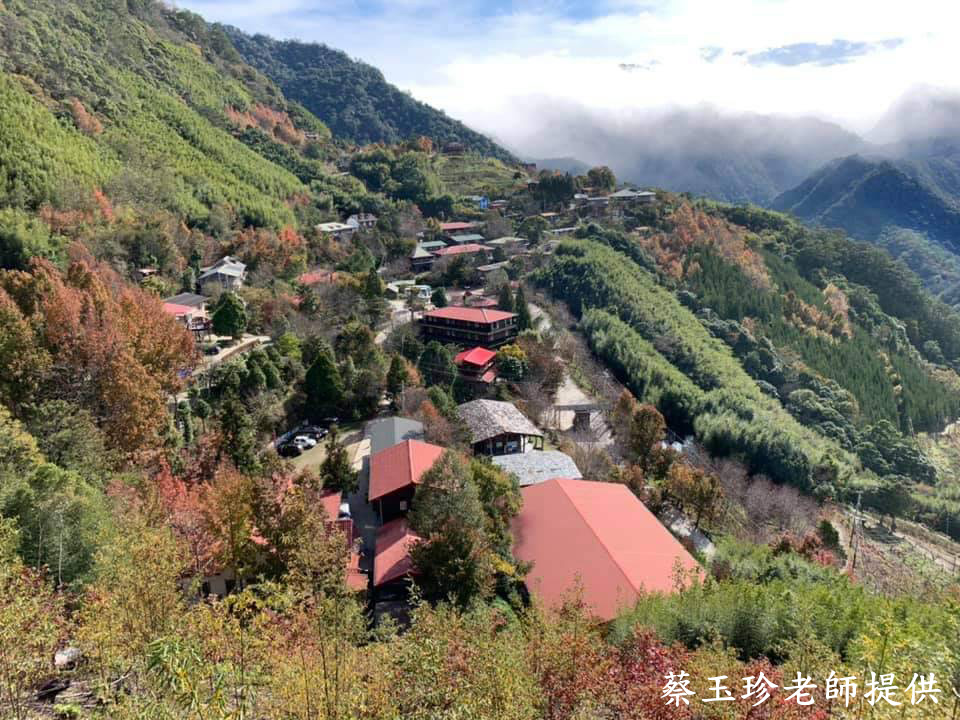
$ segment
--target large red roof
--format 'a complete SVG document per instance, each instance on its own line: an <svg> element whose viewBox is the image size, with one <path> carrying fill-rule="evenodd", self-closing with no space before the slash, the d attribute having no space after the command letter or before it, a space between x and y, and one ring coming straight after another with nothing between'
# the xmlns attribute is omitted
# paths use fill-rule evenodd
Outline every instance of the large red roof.
<svg viewBox="0 0 960 720"><path fill-rule="evenodd" d="M423 474L429 470L444 451L444 448L417 440L408 440L371 455L369 467L369 492L368 497L371 502L398 490L419 483Z"/></svg>
<svg viewBox="0 0 960 720"><path fill-rule="evenodd" d="M514 555L519 561L533 564L526 581L529 589L540 596L548 606L556 607L580 579L584 600L598 618L611 621L622 608L632 606L643 592L671 592L674 588L675 569L678 565L685 570L699 569L697 562L625 485L566 479L553 479L523 489L523 508L513 523Z"/></svg>
<svg viewBox="0 0 960 720"><path fill-rule="evenodd" d="M422 539L411 531L405 518L398 518L383 525L377 532L373 573L373 585L376 587L400 578L415 571L409 552L413 544L418 542Z"/></svg>
<svg viewBox="0 0 960 720"><path fill-rule="evenodd" d="M483 308L472 308L457 306L448 306L423 313L423 317L455 320L485 324L493 323L515 317L514 313Z"/></svg>
<svg viewBox="0 0 960 720"><path fill-rule="evenodd" d="M455 356L454 360L457 365L465 363L479 367L484 367L490 363L496 356L497 352L481 347L477 347L461 352Z"/></svg>
<svg viewBox="0 0 960 720"><path fill-rule="evenodd" d="M465 243L465 244L446 247L435 250L433 254L440 257L464 254L473 254L481 252L485 252L488 250L485 246L475 243Z"/></svg>

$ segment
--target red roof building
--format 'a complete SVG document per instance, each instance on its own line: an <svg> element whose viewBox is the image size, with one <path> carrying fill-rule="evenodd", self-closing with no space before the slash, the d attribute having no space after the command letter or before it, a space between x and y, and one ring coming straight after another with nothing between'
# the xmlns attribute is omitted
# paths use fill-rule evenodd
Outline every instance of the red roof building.
<svg viewBox="0 0 960 720"><path fill-rule="evenodd" d="M415 486L420 483L422 476L430 469L445 450L444 448L417 440L406 440L398 444L372 455L369 462L369 485L368 498L370 502L378 501L382 518L387 517L394 517L408 510L415 490Z"/></svg>
<svg viewBox="0 0 960 720"><path fill-rule="evenodd" d="M405 518L398 518L383 525L377 532L373 573L373 584L376 588L416 573L409 553L412 546L421 540L409 527Z"/></svg>
<svg viewBox="0 0 960 720"><path fill-rule="evenodd" d="M470 350L466 350L456 355L454 361L458 367L462 377L469 381L487 384L493 382L497 374L494 364L497 352L481 347L476 347Z"/></svg>
<svg viewBox="0 0 960 720"><path fill-rule="evenodd" d="M428 339L435 339L445 343L455 342L466 347L496 347L509 341L517 335L517 316L513 313L490 309L449 306L424 313L419 321L421 332Z"/></svg>
<svg viewBox="0 0 960 720"><path fill-rule="evenodd" d="M456 221L454 222L441 223L440 226L441 231L445 233L450 233L473 229L481 227L482 223L474 222L468 222Z"/></svg>
<svg viewBox="0 0 960 720"><path fill-rule="evenodd" d="M488 248L477 243L464 243L464 244L445 247L433 251L433 254L438 257L443 257L470 254L482 253L486 254L490 252Z"/></svg>
<svg viewBox="0 0 960 720"><path fill-rule="evenodd" d="M551 607L558 607L566 594L580 581L584 600L596 617L604 621L612 620L621 609L632 607L644 592L673 592L677 567L685 571L700 571L697 562L625 485L566 479L553 479L523 489L523 508L513 522L514 556L521 562L533 564L526 578L528 589Z"/></svg>

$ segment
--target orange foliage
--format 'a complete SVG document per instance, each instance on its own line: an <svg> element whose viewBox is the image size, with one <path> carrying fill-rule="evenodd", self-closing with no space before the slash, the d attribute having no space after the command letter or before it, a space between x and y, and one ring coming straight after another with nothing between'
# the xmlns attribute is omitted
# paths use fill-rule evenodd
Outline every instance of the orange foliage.
<svg viewBox="0 0 960 720"><path fill-rule="evenodd" d="M683 261L691 247L705 245L710 247L726 260L739 266L758 288L770 289L771 282L765 265L761 256L747 245L743 232L723 219L693 208L689 203L683 202L669 218L674 227L672 232L638 236L638 243L652 252L659 266L670 276L679 279L685 276ZM686 273L693 274L699 268L694 264L686 269Z"/></svg>
<svg viewBox="0 0 960 720"><path fill-rule="evenodd" d="M238 233L233 241L234 253L257 262L271 265L277 273L283 274L293 270L295 266L306 262L306 241L293 227L287 226L276 233L268 229L258 229L248 228Z"/></svg>
<svg viewBox="0 0 960 720"><path fill-rule="evenodd" d="M96 116L90 114L80 100L76 98L71 98L70 105L75 124L80 131L88 135L100 135L103 131L102 124Z"/></svg>
<svg viewBox="0 0 960 720"><path fill-rule="evenodd" d="M165 401L182 386L178 372L190 368L196 360L193 338L182 325L162 312L160 302L137 288L126 285L112 270L94 261L77 245L71 247L71 263L66 276L45 259L33 259L30 272L0 272L0 286L13 298L22 313L36 329L37 343L52 358L51 370L46 374L42 389L51 395L73 401L90 410L103 428L110 443L133 456L145 448L157 448L156 436L166 423Z"/></svg>
<svg viewBox="0 0 960 720"><path fill-rule="evenodd" d="M303 132L297 129L287 113L283 112L262 104L257 104L244 113L232 107L226 107L225 113L230 121L239 128L257 127L278 141L293 145L300 145L306 140Z"/></svg>
<svg viewBox="0 0 960 720"><path fill-rule="evenodd" d="M112 223L115 217L113 208L109 199L103 191L96 187L93 192L93 198L99 209L102 219L108 223Z"/></svg>

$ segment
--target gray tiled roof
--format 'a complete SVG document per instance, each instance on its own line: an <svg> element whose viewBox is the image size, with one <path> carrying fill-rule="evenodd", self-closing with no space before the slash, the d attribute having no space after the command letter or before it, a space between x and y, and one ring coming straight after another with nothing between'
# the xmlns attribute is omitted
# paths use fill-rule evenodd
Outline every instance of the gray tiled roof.
<svg viewBox="0 0 960 720"><path fill-rule="evenodd" d="M424 430L422 423L410 419L399 417L389 417L369 422L366 427L366 435L370 440L371 454L375 454L383 450L398 444L406 440L423 440Z"/></svg>
<svg viewBox="0 0 960 720"><path fill-rule="evenodd" d="M572 458L559 451L535 451L497 456L492 458L492 462L505 471L516 475L521 487L538 484L554 478L577 479L582 479L582 475Z"/></svg>
<svg viewBox="0 0 960 720"><path fill-rule="evenodd" d="M470 431L473 444L507 433L542 437L541 431L511 403L481 399L462 404L458 408L458 414Z"/></svg>

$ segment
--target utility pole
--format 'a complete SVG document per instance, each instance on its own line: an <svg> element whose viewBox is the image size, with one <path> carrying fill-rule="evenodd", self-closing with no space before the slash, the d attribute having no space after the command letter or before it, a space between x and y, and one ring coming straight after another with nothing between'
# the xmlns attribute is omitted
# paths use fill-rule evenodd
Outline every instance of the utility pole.
<svg viewBox="0 0 960 720"><path fill-rule="evenodd" d="M860 523L860 511L861 507L862 493L858 491L858 496L855 514L854 525L853 538L855 542L853 549L853 556L851 564L851 571L855 570L860 541L859 533Z"/></svg>

